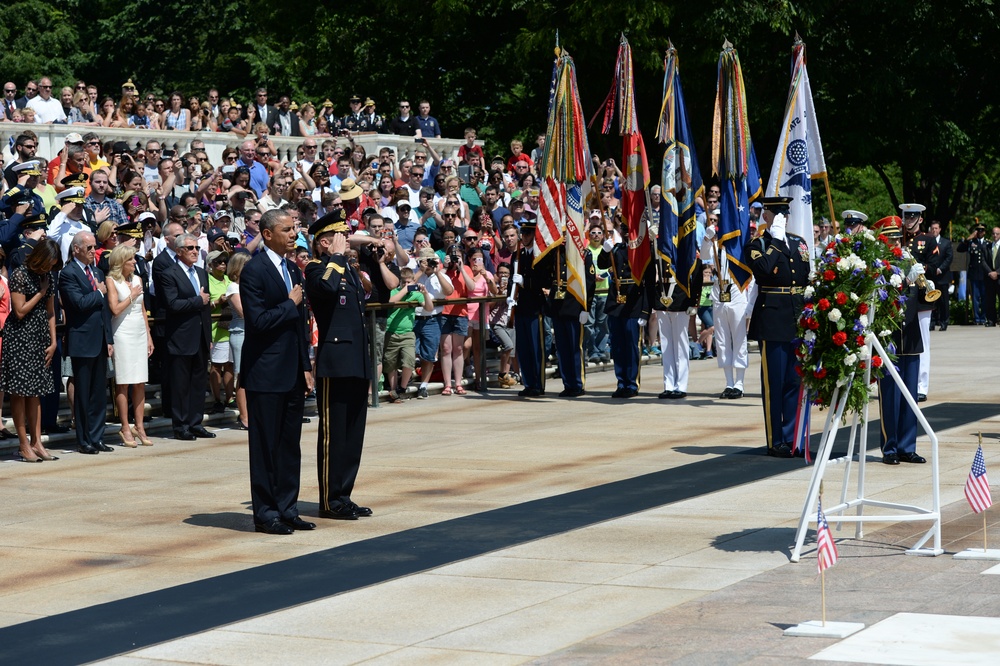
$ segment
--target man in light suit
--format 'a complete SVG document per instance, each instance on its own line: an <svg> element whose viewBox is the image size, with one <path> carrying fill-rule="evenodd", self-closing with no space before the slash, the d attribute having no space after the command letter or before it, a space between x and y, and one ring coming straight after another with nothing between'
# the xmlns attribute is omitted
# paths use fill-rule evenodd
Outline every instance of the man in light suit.
<svg viewBox="0 0 1000 666"><path fill-rule="evenodd" d="M199 256L199 247L195 236L184 233L174 238L174 249L178 260L157 273L157 291L166 307L166 319L165 330L169 368L170 411L175 439L189 441L198 438L214 438L215 434L210 432L202 426L207 385L207 370L211 328L208 281L205 270L195 265Z"/></svg>
<svg viewBox="0 0 1000 666"><path fill-rule="evenodd" d="M240 276L240 295L247 327L241 360L241 382L247 393L251 491L255 531L286 536L296 530L313 530L316 524L300 519L297 508L301 461L300 439L305 394L313 390L306 336L306 311L303 299L303 279L297 264L286 259L286 254L294 249L297 236L293 219L286 211L276 209L265 212L260 221L263 249L246 264Z"/></svg>
<svg viewBox="0 0 1000 666"><path fill-rule="evenodd" d="M337 209L315 222L308 231L314 238L314 259L305 267L307 295L315 316L319 333L319 345L316 353L317 401L320 419L317 456L320 498L319 517L349 521L372 515L372 509L354 504L351 496L359 469L366 425L370 371L370 342L364 322L365 294L359 275L346 259L348 227L343 209Z"/></svg>
<svg viewBox="0 0 1000 666"><path fill-rule="evenodd" d="M60 274L60 298L66 317L67 343L66 352L71 358L76 388L74 401L77 441L81 453L88 454L114 451L111 447L102 442L107 404L107 360L113 353L110 309L107 304L104 274L94 265L96 242L94 235L87 231L82 231L74 235L71 244L72 257Z"/></svg>

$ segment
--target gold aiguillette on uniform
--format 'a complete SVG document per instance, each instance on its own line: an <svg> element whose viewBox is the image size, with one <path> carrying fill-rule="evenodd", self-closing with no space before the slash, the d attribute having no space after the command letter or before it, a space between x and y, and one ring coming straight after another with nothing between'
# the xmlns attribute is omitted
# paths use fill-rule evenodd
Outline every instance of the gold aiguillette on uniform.
<svg viewBox="0 0 1000 666"><path fill-rule="evenodd" d="M720 286L719 301L722 303L727 303L731 302L731 295L728 283L721 283Z"/></svg>
<svg viewBox="0 0 1000 666"><path fill-rule="evenodd" d="M566 296L566 291L563 289L558 289L555 294L554 297L556 299L564 299Z"/></svg>
<svg viewBox="0 0 1000 666"><path fill-rule="evenodd" d="M673 301L671 297L664 295L662 295L659 300L664 307L670 307Z"/></svg>
<svg viewBox="0 0 1000 666"><path fill-rule="evenodd" d="M618 294L617 297L617 303L622 304L626 303L627 299L626 295Z"/></svg>

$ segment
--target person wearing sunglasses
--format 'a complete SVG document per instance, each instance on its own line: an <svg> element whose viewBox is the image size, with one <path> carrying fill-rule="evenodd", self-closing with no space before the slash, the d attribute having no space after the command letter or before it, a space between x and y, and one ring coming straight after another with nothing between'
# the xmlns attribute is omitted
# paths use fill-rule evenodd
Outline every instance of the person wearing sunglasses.
<svg viewBox="0 0 1000 666"><path fill-rule="evenodd" d="M37 122L43 124L51 124L55 122L66 122L66 117L62 103L59 99L52 97L53 84L49 77L42 77L38 84L38 96L31 98L25 106L35 111Z"/></svg>

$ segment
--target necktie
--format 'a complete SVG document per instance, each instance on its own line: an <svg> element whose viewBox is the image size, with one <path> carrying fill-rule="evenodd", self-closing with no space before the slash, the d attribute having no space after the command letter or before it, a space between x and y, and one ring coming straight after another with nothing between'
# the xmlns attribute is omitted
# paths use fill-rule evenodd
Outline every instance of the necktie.
<svg viewBox="0 0 1000 666"><path fill-rule="evenodd" d="M97 282L92 273L90 266L89 265L85 267L85 271L93 290L96 291L98 290L98 286Z"/></svg>
<svg viewBox="0 0 1000 666"><path fill-rule="evenodd" d="M282 274L286 288L289 292L292 290L292 284L289 272L287 266L287 260L282 258L281 263Z"/></svg>
<svg viewBox="0 0 1000 666"><path fill-rule="evenodd" d="M992 256L993 258L993 265L995 271L997 267L998 252L1000 252L1000 240L994 243Z"/></svg>
<svg viewBox="0 0 1000 666"><path fill-rule="evenodd" d="M201 286L197 275L195 270L193 266L190 266L188 269L189 278L196 294L200 294L201 290Z"/></svg>

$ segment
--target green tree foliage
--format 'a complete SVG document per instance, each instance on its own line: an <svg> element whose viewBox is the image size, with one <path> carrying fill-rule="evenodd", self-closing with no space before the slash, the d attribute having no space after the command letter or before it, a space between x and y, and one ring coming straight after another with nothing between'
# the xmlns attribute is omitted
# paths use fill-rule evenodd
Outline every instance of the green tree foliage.
<svg viewBox="0 0 1000 666"><path fill-rule="evenodd" d="M81 47L79 29L74 20L79 7L73 2L48 2L44 0L19 0L0 5L0 42L3 46L0 56L0 68L6 80L14 80L22 91L27 80L46 75L51 77L57 85L67 84L76 74L85 68L93 55Z"/></svg>

